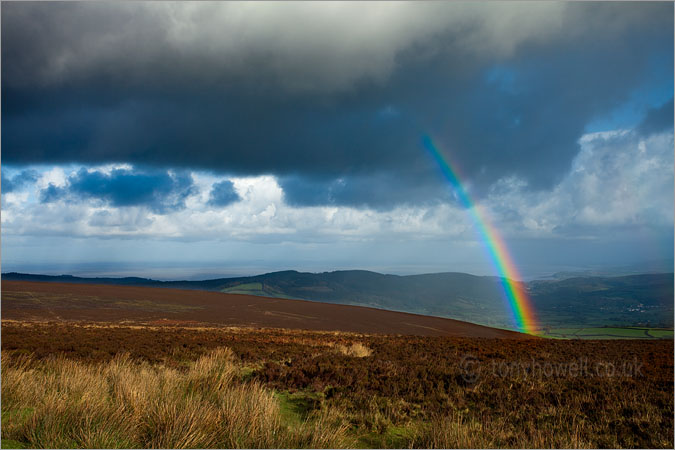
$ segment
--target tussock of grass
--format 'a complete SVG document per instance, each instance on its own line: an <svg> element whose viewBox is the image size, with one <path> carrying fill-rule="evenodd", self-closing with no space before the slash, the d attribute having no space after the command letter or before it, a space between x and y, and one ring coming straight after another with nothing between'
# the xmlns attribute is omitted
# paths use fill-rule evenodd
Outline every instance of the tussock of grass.
<svg viewBox="0 0 675 450"><path fill-rule="evenodd" d="M283 423L279 404L272 392L256 382L241 382L236 358L229 349L220 348L200 358L185 371L136 362L124 354L107 363L86 364L61 357L38 363L26 357L12 358L2 355L2 392L3 438L14 440L35 448L243 448L348 447L347 428L341 418L327 411L318 411L305 421L289 426ZM29 414L13 414L9 412L27 410Z"/></svg>
<svg viewBox="0 0 675 450"><path fill-rule="evenodd" d="M361 358L370 356L373 353L370 349L361 343L355 342L357 343L353 343L349 346L338 344L337 347L340 352L347 356Z"/></svg>

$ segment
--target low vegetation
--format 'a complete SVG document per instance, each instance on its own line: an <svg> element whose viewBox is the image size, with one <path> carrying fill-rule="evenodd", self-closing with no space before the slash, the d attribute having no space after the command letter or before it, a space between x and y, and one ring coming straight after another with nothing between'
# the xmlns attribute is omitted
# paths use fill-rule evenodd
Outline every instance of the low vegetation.
<svg viewBox="0 0 675 450"><path fill-rule="evenodd" d="M54 320L63 321L121 323L145 323L165 325L206 324L213 326L253 326L257 327L324 330L367 333L459 336L524 338L520 333L481 326L474 324L436 317L416 315L384 310L326 303L264 298L250 295L202 291L109 285L101 286L86 284L3 281L2 288L2 319L35 321Z"/></svg>
<svg viewBox="0 0 675 450"><path fill-rule="evenodd" d="M548 447L624 447L673 448L673 340L580 341L539 339L521 340L368 335L345 333L239 328L10 322L2 322L2 434L4 446L53 447Z"/></svg>
<svg viewBox="0 0 675 450"><path fill-rule="evenodd" d="M373 353L369 348L364 345L357 342L347 346L339 344L337 347L341 353L347 356L351 356L361 358L369 356Z"/></svg>
<svg viewBox="0 0 675 450"><path fill-rule="evenodd" d="M346 434L347 424L331 410L318 410L304 420L289 426L282 420L282 411L272 392L256 381L241 382L241 366L230 349L218 348L200 357L183 370L131 360L128 355L120 355L107 362L89 363L71 360L61 356L38 362L29 357L2 356L2 437L35 448L284 448L292 447L330 448L351 446L352 442Z"/></svg>

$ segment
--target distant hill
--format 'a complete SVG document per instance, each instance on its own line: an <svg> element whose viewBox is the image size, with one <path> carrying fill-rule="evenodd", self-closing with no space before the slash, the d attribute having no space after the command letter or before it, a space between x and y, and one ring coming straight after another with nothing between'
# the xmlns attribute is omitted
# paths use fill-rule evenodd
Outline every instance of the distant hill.
<svg viewBox="0 0 675 450"><path fill-rule="evenodd" d="M612 277L577 277L552 281L534 281L529 283L530 294L538 310L542 312L545 323L556 326L566 326L570 324L576 324L584 326L593 325L632 325L666 327L673 327L674 279L673 272L663 274L647 274Z"/></svg>
<svg viewBox="0 0 675 450"><path fill-rule="evenodd" d="M138 277L116 278L83 278L66 275L54 276L9 273L1 275L3 280L34 281L86 284L105 284L203 290L281 298L310 300L329 303L367 306L384 309L451 318L496 327L512 327L513 323L503 295L500 279L496 277L478 276L462 273L445 273L399 276L359 270L316 273L308 273L289 270L248 277L226 278L198 281L160 281ZM621 325L643 325L673 327L673 273L635 275L616 277L577 277L560 280L540 280L527 283L540 323L550 327Z"/></svg>

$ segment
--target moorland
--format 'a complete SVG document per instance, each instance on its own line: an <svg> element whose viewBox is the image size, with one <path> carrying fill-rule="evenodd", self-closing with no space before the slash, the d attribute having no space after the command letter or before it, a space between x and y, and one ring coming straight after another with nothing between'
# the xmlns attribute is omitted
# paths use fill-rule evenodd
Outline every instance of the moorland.
<svg viewBox="0 0 675 450"><path fill-rule="evenodd" d="M64 448L121 447L210 448L221 447L432 447L436 448L511 447L562 447L673 448L673 339L572 340L539 338L485 327L439 318L432 325L422 316L357 307L209 292L131 287L4 282L2 293L2 447ZM330 328L320 314L335 318L342 326ZM379 331L341 330L351 323ZM304 314L288 305L317 305ZM234 310L245 309L248 315L236 316Z"/></svg>
<svg viewBox="0 0 675 450"><path fill-rule="evenodd" d="M99 284L198 290L286 299L300 299L337 304L355 305L449 318L500 328L514 327L513 319L504 300L502 281L495 276L478 276L455 272L401 276L358 270L311 273L289 270L248 277L215 279L196 281L160 281L137 277L115 278L89 278L6 273L2 275L3 281L33 281L87 284ZM618 276L581 275L535 280L523 284L537 310L537 319L542 331L554 336L597 337L603 335L611 339L618 333L605 333L601 330L580 331L584 328L612 327L673 328L673 273L650 273ZM630 333L626 337L641 337Z"/></svg>

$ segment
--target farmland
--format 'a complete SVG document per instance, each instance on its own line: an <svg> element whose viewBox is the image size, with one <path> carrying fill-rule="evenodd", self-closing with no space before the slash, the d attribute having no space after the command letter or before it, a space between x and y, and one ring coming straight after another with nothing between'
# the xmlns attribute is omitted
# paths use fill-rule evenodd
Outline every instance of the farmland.
<svg viewBox="0 0 675 450"><path fill-rule="evenodd" d="M569 339L673 339L673 329L661 328L631 327L589 327L581 328L563 328L543 329L539 335L546 337Z"/></svg>

